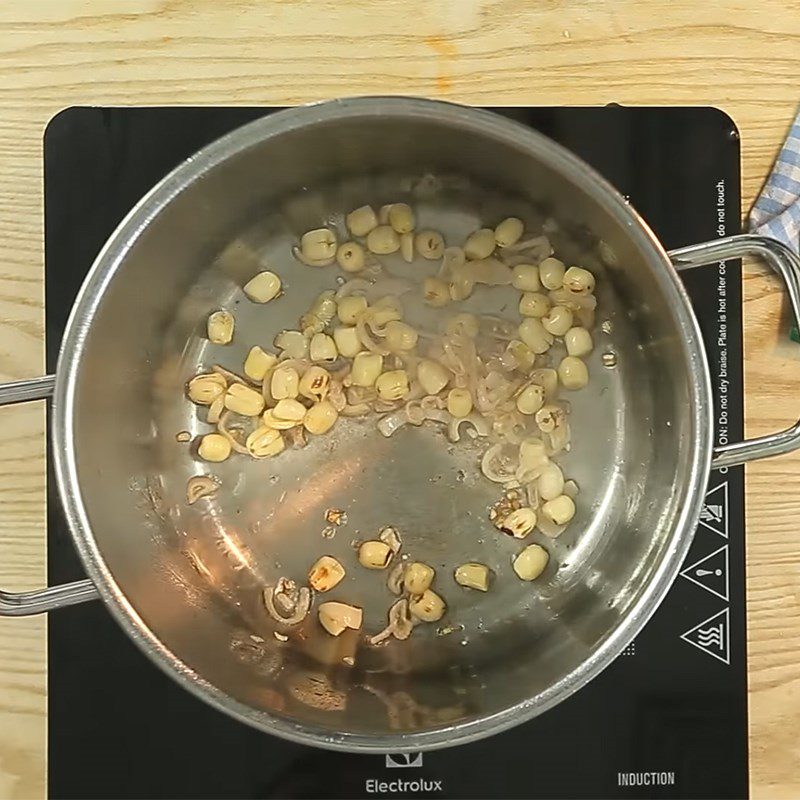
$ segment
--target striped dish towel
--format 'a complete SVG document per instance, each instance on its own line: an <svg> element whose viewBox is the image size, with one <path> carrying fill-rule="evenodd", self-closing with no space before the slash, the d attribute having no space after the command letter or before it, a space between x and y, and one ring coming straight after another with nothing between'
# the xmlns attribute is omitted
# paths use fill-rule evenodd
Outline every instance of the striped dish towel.
<svg viewBox="0 0 800 800"><path fill-rule="evenodd" d="M778 239L788 245L797 253L800 249L800 114L799 112L790 129L786 140L777 158L770 175L751 211L749 221L751 231ZM800 334L794 325L790 336L796 341L800 341Z"/></svg>

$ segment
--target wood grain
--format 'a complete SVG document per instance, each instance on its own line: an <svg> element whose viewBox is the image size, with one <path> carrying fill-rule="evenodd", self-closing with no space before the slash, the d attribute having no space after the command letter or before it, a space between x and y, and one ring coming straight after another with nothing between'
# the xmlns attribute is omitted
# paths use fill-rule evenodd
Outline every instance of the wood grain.
<svg viewBox="0 0 800 800"><path fill-rule="evenodd" d="M681 104L721 106L736 121L742 136L744 195L748 204L761 184L800 99L800 5L783 0L733 1L539 0L351 0L347 2L175 0L5 0L0 13L0 380L38 375L43 367L42 133L50 117L72 104L289 104L335 96L371 93L410 93L484 104ZM748 468L748 574L752 795L759 798L800 797L800 549L794 527L800 511L800 456L789 456ZM0 621L0 797L27 798L45 795L45 622L34 619ZM43 410L34 405L0 411L4 445L0 451L0 558L2 583L13 589L42 584L45 572ZM800 413L800 350L787 342L779 285L754 267L746 275L747 425L750 435L784 427Z"/></svg>

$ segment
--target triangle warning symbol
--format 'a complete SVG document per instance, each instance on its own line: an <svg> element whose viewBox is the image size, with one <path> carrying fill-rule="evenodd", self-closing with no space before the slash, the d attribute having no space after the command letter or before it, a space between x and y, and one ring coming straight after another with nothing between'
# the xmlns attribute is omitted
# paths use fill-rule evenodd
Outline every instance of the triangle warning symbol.
<svg viewBox="0 0 800 800"><path fill-rule="evenodd" d="M729 610L727 607L680 635L680 638L707 654L727 665L730 665L729 650Z"/></svg>
<svg viewBox="0 0 800 800"><path fill-rule="evenodd" d="M680 574L685 578L727 602L729 598L729 560L728 545L726 544L683 569Z"/></svg>
<svg viewBox="0 0 800 800"><path fill-rule="evenodd" d="M727 480L708 490L706 494L700 515L699 524L716 533L728 540L728 507L729 503L728 490L728 484Z"/></svg>

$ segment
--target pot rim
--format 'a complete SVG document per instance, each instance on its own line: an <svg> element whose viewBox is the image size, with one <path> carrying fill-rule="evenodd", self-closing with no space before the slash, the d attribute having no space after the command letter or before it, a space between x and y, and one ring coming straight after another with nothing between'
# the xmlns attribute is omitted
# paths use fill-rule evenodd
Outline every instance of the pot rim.
<svg viewBox="0 0 800 800"><path fill-rule="evenodd" d="M234 718L259 729L299 743L332 749L367 753L410 752L441 748L474 741L532 719L573 694L613 661L645 625L669 589L689 549L698 521L710 469L713 440L713 410L710 375L700 330L688 296L666 252L647 224L612 185L572 153L533 129L489 111L436 100L408 97L361 97L326 101L280 111L239 127L180 164L139 200L111 235L93 263L76 298L66 326L58 361L52 410L52 437L55 475L64 512L82 563L105 603L124 630L149 657L184 688ZM235 154L302 127L343 119L389 115L448 122L528 151L569 178L581 182L586 192L620 222L651 262L658 265L655 278L671 301L668 305L682 335L696 428L692 446L687 495L676 523L675 533L646 590L625 618L588 659L543 692L489 716L421 732L373 735L328 731L312 726L300 725L242 703L208 682L167 648L146 625L115 580L94 539L80 489L74 444L73 418L78 370L91 324L105 292L141 233L160 211L191 184Z"/></svg>

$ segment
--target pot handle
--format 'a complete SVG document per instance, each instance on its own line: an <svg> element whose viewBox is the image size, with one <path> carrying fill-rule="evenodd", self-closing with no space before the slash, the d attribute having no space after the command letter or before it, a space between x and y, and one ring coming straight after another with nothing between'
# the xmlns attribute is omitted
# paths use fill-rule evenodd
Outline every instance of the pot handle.
<svg viewBox="0 0 800 800"><path fill-rule="evenodd" d="M788 246L773 238L751 234L741 234L669 251L668 255L677 270L682 271L734 258L749 256L760 256L784 282L795 322L800 328L800 258ZM712 458L712 469L734 466L755 460L787 453L800 448L800 420L791 427L779 432L715 447Z"/></svg>
<svg viewBox="0 0 800 800"><path fill-rule="evenodd" d="M24 616L37 614L95 599L99 596L96 588L92 581L86 579L79 581L32 591L15 593L0 590L0 616ZM0 406L48 398L52 395L55 383L55 375L48 375L36 379L0 384Z"/></svg>

